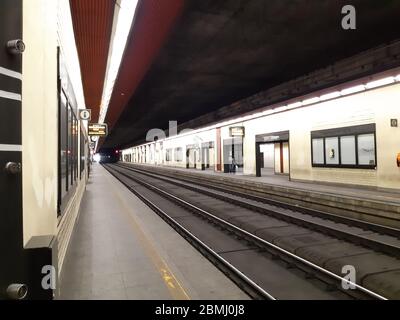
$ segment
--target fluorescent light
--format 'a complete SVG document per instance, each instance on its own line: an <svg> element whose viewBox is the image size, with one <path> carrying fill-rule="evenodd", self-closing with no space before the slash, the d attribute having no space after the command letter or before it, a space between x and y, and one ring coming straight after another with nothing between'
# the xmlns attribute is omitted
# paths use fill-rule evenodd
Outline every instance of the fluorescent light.
<svg viewBox="0 0 400 320"><path fill-rule="evenodd" d="M320 98L318 97L314 97L312 98L308 98L310 99L303 100L303 105L307 105L319 102L320 100Z"/></svg>
<svg viewBox="0 0 400 320"><path fill-rule="evenodd" d="M279 112L286 111L287 110L287 106L283 106L273 109L275 113L276 111L276 113Z"/></svg>
<svg viewBox="0 0 400 320"><path fill-rule="evenodd" d="M341 92L342 95L347 95L363 91L365 90L365 86L363 85L359 85L345 89L344 88Z"/></svg>
<svg viewBox="0 0 400 320"><path fill-rule="evenodd" d="M321 101L333 99L341 96L341 93L338 91L334 91L336 92L333 92L320 96L320 99Z"/></svg>
<svg viewBox="0 0 400 320"><path fill-rule="evenodd" d="M400 82L400 74L396 76L395 79L395 80Z"/></svg>
<svg viewBox="0 0 400 320"><path fill-rule="evenodd" d="M267 110L261 113L264 115L264 116L272 114L274 111L270 109L268 110Z"/></svg>
<svg viewBox="0 0 400 320"><path fill-rule="evenodd" d="M104 84L102 99L100 107L99 123L103 123L105 119L110 101L113 92L114 86L119 70L123 55L127 42L137 5L138 0L121 0L114 37L112 42L110 45L110 50L111 54L108 63L108 67ZM115 6L119 6L117 2Z"/></svg>
<svg viewBox="0 0 400 320"><path fill-rule="evenodd" d="M291 109L300 107L304 104L300 101L293 103L287 105L287 108L290 109Z"/></svg>
<svg viewBox="0 0 400 320"><path fill-rule="evenodd" d="M385 78L370 82L366 84L366 88L369 89L370 89L386 85L390 84L395 82L395 78L393 77L389 77Z"/></svg>

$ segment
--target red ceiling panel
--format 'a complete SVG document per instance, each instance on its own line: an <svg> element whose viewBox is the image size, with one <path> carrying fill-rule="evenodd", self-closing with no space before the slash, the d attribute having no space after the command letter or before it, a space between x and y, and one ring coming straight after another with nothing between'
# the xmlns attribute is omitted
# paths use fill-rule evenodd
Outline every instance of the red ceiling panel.
<svg viewBox="0 0 400 320"><path fill-rule="evenodd" d="M84 92L85 102L87 107L92 109L92 121L96 121L98 118L108 57L114 14L115 0L70 0L70 4L74 31L80 64Z"/></svg>
<svg viewBox="0 0 400 320"><path fill-rule="evenodd" d="M140 0L137 8L133 26L129 37L117 79L114 88L105 122L112 128L115 124L130 99L147 72L166 40L175 22L182 12L184 5L184 0L170 0L166 1L154 0Z"/></svg>

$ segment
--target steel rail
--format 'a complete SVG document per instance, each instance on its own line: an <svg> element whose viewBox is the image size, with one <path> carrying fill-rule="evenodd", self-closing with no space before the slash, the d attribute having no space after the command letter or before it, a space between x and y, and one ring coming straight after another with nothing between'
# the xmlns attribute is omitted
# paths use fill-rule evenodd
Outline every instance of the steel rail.
<svg viewBox="0 0 400 320"><path fill-rule="evenodd" d="M119 172L119 174L123 175L143 185L149 189L154 190L160 194L164 195L168 198L172 199L179 203L196 211L208 217L212 220L217 221L221 224L224 225L253 240L277 251L284 255L289 257L331 278L332 278L341 283L345 283L350 286L354 287L361 292L375 299L382 300L388 300L387 298L353 282L340 276L309 261L286 250L278 246L234 225L229 222L214 215L172 194L146 182L127 174Z"/></svg>
<svg viewBox="0 0 400 320"><path fill-rule="evenodd" d="M193 184L193 182L182 182L182 180L163 175L163 177L158 176L158 174L151 173L147 171L143 172L138 169L132 168L122 165L116 165L127 170L153 177L157 179L190 189L193 191L202 193L215 198L255 211L267 215L272 216L280 220L284 220L309 229L316 230L320 232L325 232L332 236L340 239L349 241L356 244L361 244L369 248L377 250L395 257L400 257L400 248L389 243L375 240L359 235L341 230L338 228L327 226L318 222L297 217L281 212L275 210L262 207L242 201L234 199L199 188L193 185L187 185L184 183L189 183ZM294 206L289 210L303 212L298 210L296 206ZM241 195L236 195L245 199L248 197L245 194ZM217 187L211 186L212 189L217 189ZM223 190L216 190L218 191L227 193ZM331 219L329 221L338 222ZM338 223L345 223L341 221ZM352 226L350 222L348 225Z"/></svg>
<svg viewBox="0 0 400 320"><path fill-rule="evenodd" d="M266 299L271 300L277 300L276 298L252 280L242 272L225 259L183 226L172 218L163 210L153 202L147 198L142 194L127 184L122 179L118 178L116 174L111 172L112 169L106 167L110 173L111 173L132 192L139 198L147 205L158 214L171 225L174 229L183 234L184 238L189 238L191 243L195 242L196 246L198 246L208 254L218 261L223 267L227 269L244 282L246 286L250 287L253 292ZM115 170L117 174L124 175L116 170ZM249 291L248 294L252 295ZM247 291L246 289L243 290Z"/></svg>

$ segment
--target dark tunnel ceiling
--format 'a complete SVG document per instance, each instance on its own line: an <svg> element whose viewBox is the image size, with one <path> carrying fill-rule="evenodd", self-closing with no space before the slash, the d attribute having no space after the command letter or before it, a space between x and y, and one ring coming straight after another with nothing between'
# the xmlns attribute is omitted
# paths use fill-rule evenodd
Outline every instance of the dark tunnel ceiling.
<svg viewBox="0 0 400 320"><path fill-rule="evenodd" d="M330 64L338 60L398 38L400 33L400 0L387 1L365 0L354 1L316 0L253 0L249 1L229 0L191 0L186 2L183 14L175 26L169 38L104 143L102 147L124 147L132 145L143 139L150 128L168 128L168 120L176 120L181 123L222 107L240 99ZM353 4L357 10L357 30L345 31L341 28L341 8L347 4Z"/></svg>

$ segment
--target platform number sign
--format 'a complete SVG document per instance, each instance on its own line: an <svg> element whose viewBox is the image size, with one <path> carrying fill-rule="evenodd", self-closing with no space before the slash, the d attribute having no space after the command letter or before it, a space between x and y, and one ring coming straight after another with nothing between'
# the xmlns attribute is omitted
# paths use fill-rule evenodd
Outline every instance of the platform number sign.
<svg viewBox="0 0 400 320"><path fill-rule="evenodd" d="M79 110L79 119L81 120L85 120L90 121L91 119L91 110L89 109L81 109L83 110Z"/></svg>

